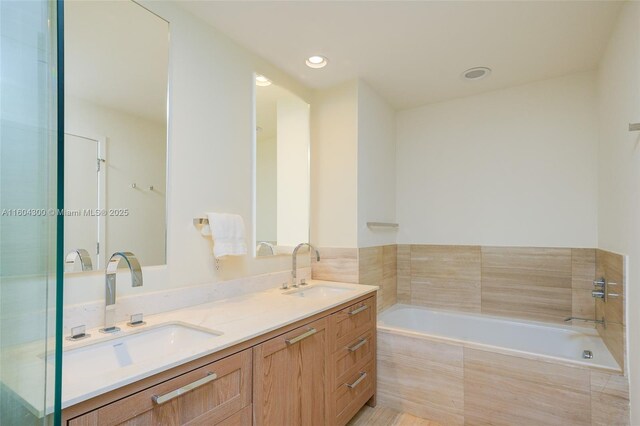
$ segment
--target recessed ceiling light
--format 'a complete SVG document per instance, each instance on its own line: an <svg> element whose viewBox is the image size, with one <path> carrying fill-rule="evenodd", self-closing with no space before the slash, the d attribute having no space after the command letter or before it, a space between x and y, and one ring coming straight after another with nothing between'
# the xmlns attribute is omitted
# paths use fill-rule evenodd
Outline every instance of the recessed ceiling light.
<svg viewBox="0 0 640 426"><path fill-rule="evenodd" d="M326 57L318 55L314 55L306 59L306 65L312 68L316 69L325 67L327 65L328 61Z"/></svg>
<svg viewBox="0 0 640 426"><path fill-rule="evenodd" d="M478 80L486 77L490 75L492 70L487 67L475 67L467 70L462 73L462 78L469 80Z"/></svg>
<svg viewBox="0 0 640 426"><path fill-rule="evenodd" d="M270 80L264 76L259 74L257 74L256 77L256 85L263 87L264 87L268 86L272 84L271 80Z"/></svg>

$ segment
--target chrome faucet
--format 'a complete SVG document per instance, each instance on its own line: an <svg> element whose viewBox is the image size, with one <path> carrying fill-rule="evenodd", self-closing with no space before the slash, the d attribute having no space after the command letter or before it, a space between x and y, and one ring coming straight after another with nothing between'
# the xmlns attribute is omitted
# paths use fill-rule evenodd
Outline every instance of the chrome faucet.
<svg viewBox="0 0 640 426"><path fill-rule="evenodd" d="M114 333L121 330L115 326L115 322L116 284L116 273L121 260L125 261L131 272L133 287L138 287L143 285L143 277L141 267L135 255L130 252L116 252L110 258L107 264L105 280L105 327L99 330L103 333Z"/></svg>
<svg viewBox="0 0 640 426"><path fill-rule="evenodd" d="M263 241L258 243L256 248L256 252L259 252L261 248L261 247L265 246L266 247L270 250L271 254L271 255L275 255L275 250L274 245L268 242Z"/></svg>
<svg viewBox="0 0 640 426"><path fill-rule="evenodd" d="M82 271L89 271L93 270L92 264L91 257L88 251L84 249L78 248L80 249L74 249L68 253L65 259L65 263L66 269L72 270L72 267L76 259L80 259Z"/></svg>
<svg viewBox="0 0 640 426"><path fill-rule="evenodd" d="M313 249L316 255L316 259L319 263L320 259L320 255L319 252L316 248L311 245L307 243L299 243L294 249L292 255L292 270L291 274L292 280L292 287L296 288L298 287L297 278L297 254L300 248L304 246L308 246L310 251ZM287 286L283 288L288 288Z"/></svg>
<svg viewBox="0 0 640 426"><path fill-rule="evenodd" d="M591 319L576 317L568 317L564 319L565 322L569 322L573 320L577 320L587 322L591 322L602 325L602 326L606 328L606 322L604 318L604 317L600 320Z"/></svg>

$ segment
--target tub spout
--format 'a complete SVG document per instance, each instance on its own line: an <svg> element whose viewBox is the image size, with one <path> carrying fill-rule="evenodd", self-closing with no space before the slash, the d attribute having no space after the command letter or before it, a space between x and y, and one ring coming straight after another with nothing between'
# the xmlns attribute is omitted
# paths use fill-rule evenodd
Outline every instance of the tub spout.
<svg viewBox="0 0 640 426"><path fill-rule="evenodd" d="M565 322L569 322L573 320L577 320L587 322L591 322L602 325L602 326L606 328L606 323L604 317L600 320L591 319L576 317L568 317L564 319Z"/></svg>

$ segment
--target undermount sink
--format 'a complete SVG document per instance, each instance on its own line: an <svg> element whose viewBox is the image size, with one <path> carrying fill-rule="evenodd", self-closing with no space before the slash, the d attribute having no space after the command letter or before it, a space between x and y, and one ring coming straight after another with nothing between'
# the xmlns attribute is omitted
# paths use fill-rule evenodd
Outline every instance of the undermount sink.
<svg viewBox="0 0 640 426"><path fill-rule="evenodd" d="M288 292L283 294L290 296L293 296L303 298L323 298L336 296L353 290L349 288L335 286L325 285L315 285L308 288L303 288Z"/></svg>
<svg viewBox="0 0 640 426"><path fill-rule="evenodd" d="M91 376L133 365L151 366L157 361L165 360L183 352L206 345L222 333L215 332L177 323L171 323L141 330L124 336L98 342L63 352L63 364L65 371L72 372L77 377L86 379L87 375Z"/></svg>

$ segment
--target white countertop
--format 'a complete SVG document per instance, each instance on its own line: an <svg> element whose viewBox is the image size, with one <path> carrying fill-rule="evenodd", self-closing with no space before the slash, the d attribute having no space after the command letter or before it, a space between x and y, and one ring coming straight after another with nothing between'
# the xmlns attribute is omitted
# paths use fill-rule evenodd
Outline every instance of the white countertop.
<svg viewBox="0 0 640 426"><path fill-rule="evenodd" d="M343 293L316 298L293 297L285 294L280 288L238 296L145 317L146 325L132 328L123 323L117 324L123 331L112 335L102 334L96 329L86 331L92 336L79 342L65 341L64 351L143 331L158 324L181 323L213 331L222 334L211 338L206 344L198 344L193 347L186 347L176 355L152 363L136 364L104 372L92 371L90 377L82 377L80 372L63 368L62 403L63 409L70 406L177 366L238 344L293 323L375 291L379 287L362 285L311 280L307 289L320 284L348 288ZM2 377L3 382L25 401L33 413L41 416L52 411L52 401L47 402L45 411L42 406L42 389L34 388L34 381L28 379L31 374L40 374L47 359L40 344L38 347L24 347L16 351L15 356L32 357L32 361L26 371L20 371Z"/></svg>

